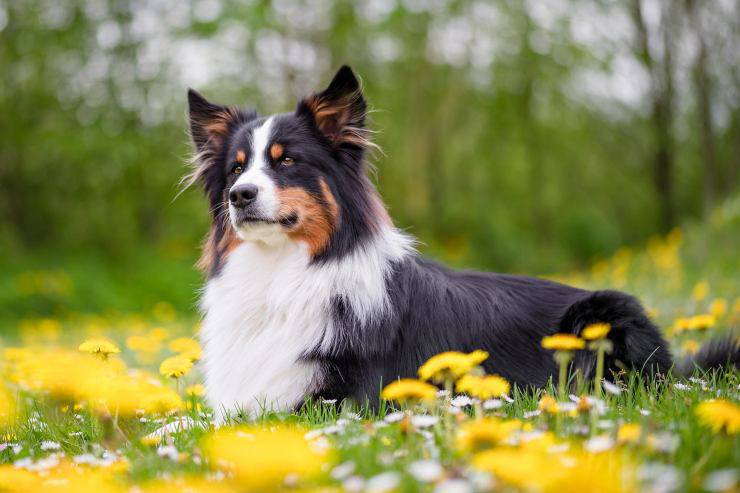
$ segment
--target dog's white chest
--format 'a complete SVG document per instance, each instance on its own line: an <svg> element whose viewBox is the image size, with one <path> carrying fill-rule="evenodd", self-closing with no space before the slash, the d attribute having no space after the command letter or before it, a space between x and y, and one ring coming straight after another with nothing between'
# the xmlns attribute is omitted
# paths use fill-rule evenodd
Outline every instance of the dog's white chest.
<svg viewBox="0 0 740 493"><path fill-rule="evenodd" d="M218 413L240 409L254 413L264 409L287 410L302 402L307 395L320 390L322 371L319 364L301 359L305 353L317 348L329 352L332 348L336 337L332 314L332 302L340 299L352 312L359 331L370 321L380 319L391 311L385 280L392 269L392 261L399 261L411 248L409 239L393 228L383 228L376 236L340 259L312 265L306 244L275 237L271 246L247 240L231 252L219 275L208 281L201 304L204 314L201 336L204 348L203 366L208 401Z"/></svg>
<svg viewBox="0 0 740 493"><path fill-rule="evenodd" d="M301 361L302 354L316 346L321 339L329 321L328 311L331 295L307 272L308 256L305 248L298 244L286 243L277 248L246 242L231 252L219 275L207 282L202 303L205 314L201 332L204 349L203 367L209 402L217 412L243 410L253 413L263 409L286 410L300 403L317 385L319 367L316 363Z"/></svg>

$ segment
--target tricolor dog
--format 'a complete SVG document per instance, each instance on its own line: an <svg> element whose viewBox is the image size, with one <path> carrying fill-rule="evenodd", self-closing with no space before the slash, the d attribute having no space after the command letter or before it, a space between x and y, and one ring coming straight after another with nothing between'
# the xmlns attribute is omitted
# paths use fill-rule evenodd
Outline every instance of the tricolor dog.
<svg viewBox="0 0 740 493"><path fill-rule="evenodd" d="M367 173L366 151L373 146L365 126L366 102L354 73L342 66L326 89L300 100L295 111L263 117L253 110L213 104L192 89L189 93L189 125L196 152L190 181L202 185L210 205L212 220L200 263L207 276L201 302L203 317L201 336L204 348L203 368L209 403L218 411L255 413L263 409L292 410L311 397L377 403L381 386L398 378L413 376L424 361L441 351L485 349L490 355L482 367L522 387L543 387L557 370L551 352L540 347L542 338L555 332L578 333L591 322L610 322L613 347L606 364L612 370L633 368L648 374L668 372L674 364L666 342L634 297L615 291L588 291L541 279L493 273L450 270L417 254L412 237L396 228ZM707 367L738 360L737 345L729 339L706 347L691 364ZM594 373L594 359L584 352L571 363L588 378Z"/></svg>

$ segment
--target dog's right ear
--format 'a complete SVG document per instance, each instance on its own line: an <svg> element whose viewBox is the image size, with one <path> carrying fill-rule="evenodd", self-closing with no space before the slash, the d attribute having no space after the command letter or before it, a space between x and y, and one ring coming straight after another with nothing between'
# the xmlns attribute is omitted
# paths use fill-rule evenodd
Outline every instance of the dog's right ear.
<svg viewBox="0 0 740 493"><path fill-rule="evenodd" d="M195 90L189 89L188 94L190 134L197 152L202 152L210 145L220 146L228 134L231 126L239 120L239 112L236 108L223 106L211 103Z"/></svg>

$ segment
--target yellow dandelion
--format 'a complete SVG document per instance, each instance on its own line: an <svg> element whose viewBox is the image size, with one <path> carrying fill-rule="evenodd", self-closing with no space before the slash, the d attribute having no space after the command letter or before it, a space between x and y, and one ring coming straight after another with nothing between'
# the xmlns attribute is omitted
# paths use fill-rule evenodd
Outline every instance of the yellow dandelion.
<svg viewBox="0 0 740 493"><path fill-rule="evenodd" d="M693 316L689 319L688 328L690 330L704 330L714 326L716 322L716 318L711 314L707 313Z"/></svg>
<svg viewBox="0 0 740 493"><path fill-rule="evenodd" d="M168 330L164 328L160 327L156 327L149 332L148 336L153 340L160 342L162 342L168 338L169 334Z"/></svg>
<svg viewBox="0 0 740 493"><path fill-rule="evenodd" d="M583 349L585 346L585 341L577 336L570 334L557 333L557 334L543 338L541 344L543 348L559 351L570 351Z"/></svg>
<svg viewBox="0 0 740 493"><path fill-rule="evenodd" d="M175 391L163 385L152 375L139 371L127 371L124 362L114 359L115 364L86 356L77 352L57 348L36 351L15 364L9 376L10 380L31 391L39 391L56 399L75 402L74 410L81 409L79 403L83 402L91 411L105 415L116 414L123 416L133 416L139 410L155 413L165 413L181 408L183 404Z"/></svg>
<svg viewBox="0 0 740 493"><path fill-rule="evenodd" d="M728 303L726 299L722 298L718 298L713 300L709 307L709 313L716 318L720 318L724 316L727 312L728 308Z"/></svg>
<svg viewBox="0 0 740 493"><path fill-rule="evenodd" d="M173 352L189 358L194 361L200 360L202 353L202 349L198 341L188 337L182 337L170 341L168 347Z"/></svg>
<svg viewBox="0 0 740 493"><path fill-rule="evenodd" d="M158 445L161 441L161 437L154 434L149 434L151 435L147 435L140 438L140 442L144 445L149 447Z"/></svg>
<svg viewBox="0 0 740 493"><path fill-rule="evenodd" d="M693 355L698 352L700 348L700 344L696 340L691 339L684 341L681 347L684 353L689 355Z"/></svg>
<svg viewBox="0 0 740 493"><path fill-rule="evenodd" d="M470 371L488 358L488 353L481 350L477 350L470 353L466 353L455 351L444 352L434 356L421 366L418 371L419 377L423 380L432 380L439 383L449 380L455 380Z"/></svg>
<svg viewBox="0 0 740 493"><path fill-rule="evenodd" d="M502 377L495 375L478 376L474 375L464 375L457 383L457 391L484 400L508 394L510 390L510 385L508 381Z"/></svg>
<svg viewBox="0 0 740 493"><path fill-rule="evenodd" d="M430 384L414 379L401 379L391 383L385 387L381 393L381 397L386 400L391 401L405 402L410 401L432 401L436 398L437 388Z"/></svg>
<svg viewBox="0 0 740 493"><path fill-rule="evenodd" d="M551 457L538 451L523 450L505 447L497 447L476 454L472 460L473 468L485 471L494 474L496 478L505 484L522 488L526 490L542 490L559 476L566 473L561 471L561 466L557 456Z"/></svg>
<svg viewBox="0 0 740 493"><path fill-rule="evenodd" d="M205 393L205 389L203 385L201 384L195 384L185 388L185 391L186 395L193 397L199 397L204 395Z"/></svg>
<svg viewBox="0 0 740 493"><path fill-rule="evenodd" d="M160 364L159 371L163 376L171 378L178 378L183 376L189 372L193 368L193 363L191 359L185 356L177 355L166 359Z"/></svg>
<svg viewBox="0 0 740 493"><path fill-rule="evenodd" d="M79 345L78 349L83 352L99 355L106 359L111 354L115 354L120 353L120 349L115 344L108 340L103 338L93 338L85 341Z"/></svg>
<svg viewBox="0 0 740 493"><path fill-rule="evenodd" d="M516 432L522 428L522 422L515 420L502 420L495 418L484 418L479 420L469 421L461 425L457 440L457 448L464 452L475 452L496 446L506 441Z"/></svg>
<svg viewBox="0 0 740 493"><path fill-rule="evenodd" d="M693 287L692 292L692 298L696 301L701 301L706 298L709 293L710 287L708 281L700 281Z"/></svg>
<svg viewBox="0 0 740 493"><path fill-rule="evenodd" d="M690 318L684 317L678 317L674 322L673 327L669 330L671 335L685 331L690 329L692 322Z"/></svg>
<svg viewBox="0 0 740 493"><path fill-rule="evenodd" d="M589 340L596 340L604 338L607 335L611 328L610 324L606 323L595 323L587 326L583 331L581 335L584 339Z"/></svg>
<svg viewBox="0 0 740 493"><path fill-rule="evenodd" d="M538 410L549 413L558 413L558 404L555 398L547 394L542 397L538 403Z"/></svg>
<svg viewBox="0 0 740 493"><path fill-rule="evenodd" d="M617 432L617 441L620 443L637 443L639 440L642 433L642 429L640 425L636 423L627 423L620 426Z"/></svg>
<svg viewBox="0 0 740 493"><path fill-rule="evenodd" d="M11 394L5 390L4 386L0 382L0 429L2 429L13 423L15 411L16 406Z"/></svg>
<svg viewBox="0 0 740 493"><path fill-rule="evenodd" d="M636 480L634 476L634 466L624 460L621 454L609 451L595 454L580 450L559 454L555 454L550 451L556 444L543 443L544 447L525 444L521 448L498 447L478 453L472 459L472 467L494 474L504 485L511 485L526 491L556 492L567 491L598 491L602 493L621 493L636 491Z"/></svg>
<svg viewBox="0 0 740 493"><path fill-rule="evenodd" d="M715 432L719 432L724 431L728 434L733 435L740 432L740 406L734 403L724 399L714 399L702 402L696 407L695 412L700 421L711 428Z"/></svg>
<svg viewBox="0 0 740 493"><path fill-rule="evenodd" d="M322 448L316 447L305 438L305 431L298 428L286 427L253 427L223 428L206 437L203 444L203 452L213 464L217 464L231 471L238 482L247 490L273 491L282 486L287 476L296 481L308 479L320 474L327 461L326 455Z"/></svg>
<svg viewBox="0 0 740 493"><path fill-rule="evenodd" d="M159 351L160 347L159 341L151 337L143 335L133 335L128 337L125 342L127 347L132 350L139 352L155 352Z"/></svg>

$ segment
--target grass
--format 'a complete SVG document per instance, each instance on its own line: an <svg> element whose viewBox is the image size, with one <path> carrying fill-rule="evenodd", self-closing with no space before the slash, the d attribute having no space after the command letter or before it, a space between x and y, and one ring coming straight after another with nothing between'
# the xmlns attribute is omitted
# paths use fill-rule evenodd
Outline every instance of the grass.
<svg viewBox="0 0 740 493"><path fill-rule="evenodd" d="M497 443L471 448L461 445L461 436L484 435L484 425L475 418L472 406L454 407L442 398L432 405L408 405L404 415L385 402L377 412L353 403L309 402L297 413L265 412L253 419L232 415L218 433L213 430L214 415L200 396L187 395L184 389L200 380L196 371L177 381L161 379L162 387L183 397L170 413L147 412L129 415L95 405L95 399L80 399L75 388L75 368L56 366L53 358L34 366L29 363L41 348L14 359L7 347L64 348L78 358L96 358L77 353L75 347L90 335L106 335L123 350L94 368L127 364L120 378L129 378L130 369L144 370L155 380L159 363L173 353L167 345L173 338L196 331L192 316L168 303L154 303L145 312L127 313L125 306L104 316L51 313L41 318L22 318L17 334L6 337L2 377L16 409L15 421L0 428L0 491L29 491L29 485L51 491L128 491L135 485L143 491L180 490L186 481L192 491L314 490L429 491L545 490L604 491L730 491L737 487L740 441L737 431L714 430L696 414L698 404L718 398L734 403L737 423L740 377L736 370L695 375L690 381L672 377L646 383L636 374L621 375L618 388L604 394L602 411L571 409L588 388L574 392L572 405L560 403L558 412L538 410L542 395L558 395L552 387L533 394L512 389L509 400L500 399L485 413L496 425L516 419L518 428ZM616 287L640 295L668 336L677 355L691 353L693 345L730 330L740 319L736 247L740 242L740 200L726 203L705 225L698 224L650 241L644 249L624 250L586 270L556 277L586 287ZM300 427L323 452L316 472L298 477L282 474L279 466L297 467L295 460L309 468L309 454L293 459L281 440L258 442L260 453L249 456L249 446L229 448L231 436L220 436L234 425L283 430ZM156 441L143 438L167 424L187 418L194 425L167 433ZM692 316L709 313L715 317L710 327L688 327ZM261 461L259 469L250 469L238 460ZM220 440L216 453L207 446L209 440ZM628 424L640 426L630 438ZM519 465L527 474L516 474Z"/></svg>

